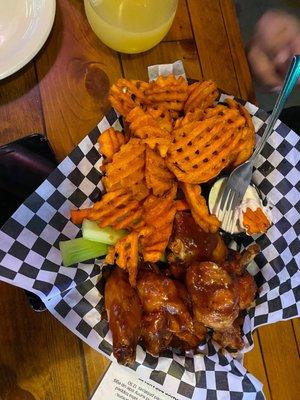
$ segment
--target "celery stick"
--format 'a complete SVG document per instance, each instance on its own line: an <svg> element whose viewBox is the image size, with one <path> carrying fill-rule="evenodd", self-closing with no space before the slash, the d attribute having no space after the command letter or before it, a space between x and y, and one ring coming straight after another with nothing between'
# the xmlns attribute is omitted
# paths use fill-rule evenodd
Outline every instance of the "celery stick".
<svg viewBox="0 0 300 400"><path fill-rule="evenodd" d="M103 243L99 243L94 241L90 241L83 238L79 238L66 241L60 241L59 245L62 256L63 264L66 267L80 262L85 261L99 257L107 254L108 249L108 245Z"/></svg>
<svg viewBox="0 0 300 400"><path fill-rule="evenodd" d="M110 227L100 228L97 222L91 221L87 219L84 219L82 225L82 234L84 238L93 241L104 243L111 245L115 244L119 239L127 235L128 232L125 230L116 230Z"/></svg>

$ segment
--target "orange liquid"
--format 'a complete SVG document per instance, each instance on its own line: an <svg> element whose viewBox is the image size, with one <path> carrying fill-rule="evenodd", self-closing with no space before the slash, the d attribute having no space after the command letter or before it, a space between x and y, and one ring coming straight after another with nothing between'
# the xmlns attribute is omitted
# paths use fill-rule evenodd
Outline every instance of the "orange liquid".
<svg viewBox="0 0 300 400"><path fill-rule="evenodd" d="M178 0L84 0L85 10L88 20L93 30L103 43L115 50L124 53L137 53L148 50L160 42L169 30L173 21L176 11Z"/></svg>

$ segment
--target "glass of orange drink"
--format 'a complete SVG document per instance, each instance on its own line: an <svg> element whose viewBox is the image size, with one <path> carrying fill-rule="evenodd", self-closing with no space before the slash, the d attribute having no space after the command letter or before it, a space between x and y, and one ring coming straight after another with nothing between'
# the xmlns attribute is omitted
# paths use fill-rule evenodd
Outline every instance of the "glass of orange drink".
<svg viewBox="0 0 300 400"><path fill-rule="evenodd" d="M158 44L168 32L171 26L176 13L178 0L84 0L85 11L89 22L93 30L104 44L117 51L131 54L146 51Z"/></svg>

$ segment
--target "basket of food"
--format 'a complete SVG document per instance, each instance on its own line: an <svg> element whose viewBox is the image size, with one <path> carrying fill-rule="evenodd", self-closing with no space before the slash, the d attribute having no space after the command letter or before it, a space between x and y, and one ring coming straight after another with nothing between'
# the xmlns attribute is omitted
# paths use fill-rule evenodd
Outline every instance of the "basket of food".
<svg viewBox="0 0 300 400"><path fill-rule="evenodd" d="M297 264L300 252L299 231L299 137L279 121L255 167L253 181L241 205L234 234L222 231L222 223L214 214L220 188L230 170L249 158L268 115L253 105L220 93L213 81L187 83L181 62L170 65L150 67L150 82L120 79L110 89L110 100L113 108L93 130L22 205L0 231L0 279L37 294L51 313L88 344L109 357L136 370L140 377L150 379L178 398L197 398L202 395L229 398L247 393L252 398L262 398L261 385L241 364L242 353L252 348L252 331L261 325L299 316L300 275Z"/></svg>

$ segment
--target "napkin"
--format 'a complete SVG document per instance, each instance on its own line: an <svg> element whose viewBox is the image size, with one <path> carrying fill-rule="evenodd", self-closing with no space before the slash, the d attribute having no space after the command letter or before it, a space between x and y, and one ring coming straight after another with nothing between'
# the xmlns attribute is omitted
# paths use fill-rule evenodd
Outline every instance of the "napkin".
<svg viewBox="0 0 300 400"><path fill-rule="evenodd" d="M184 357L169 350L161 353L160 357L154 357L138 346L136 361L133 368L141 378L151 382L179 399L263 399L262 384L242 366L243 352L250 350L253 345L252 331L259 326L300 316L300 272L298 268L300 257L300 147L299 136L278 120L266 146L256 162L253 181L272 206L272 216L274 223L265 235L258 236L255 240L261 247L261 253L249 267L249 272L254 275L259 291L255 306L248 311L243 326L245 349L234 357L211 340L199 348L200 353L187 352ZM0 279L11 284L33 292L39 296L52 314L76 335L112 360L112 338L107 321L100 317L105 302L98 289L103 260L99 259L93 262L81 263L73 268L62 266L58 242L80 236L80 229L70 221L70 209L90 206L102 189L99 168L103 160L99 154L97 140L100 134L108 128L122 129L122 120L112 108L99 123L59 165L36 191L25 201L0 230ZM252 116L259 137L265 126L268 114L250 103L238 100L243 103ZM150 67L151 80L158 74L174 72L178 75L185 75L181 61L177 63ZM245 237L238 245L245 247L255 241L252 237ZM229 96L221 95L220 101Z"/></svg>

